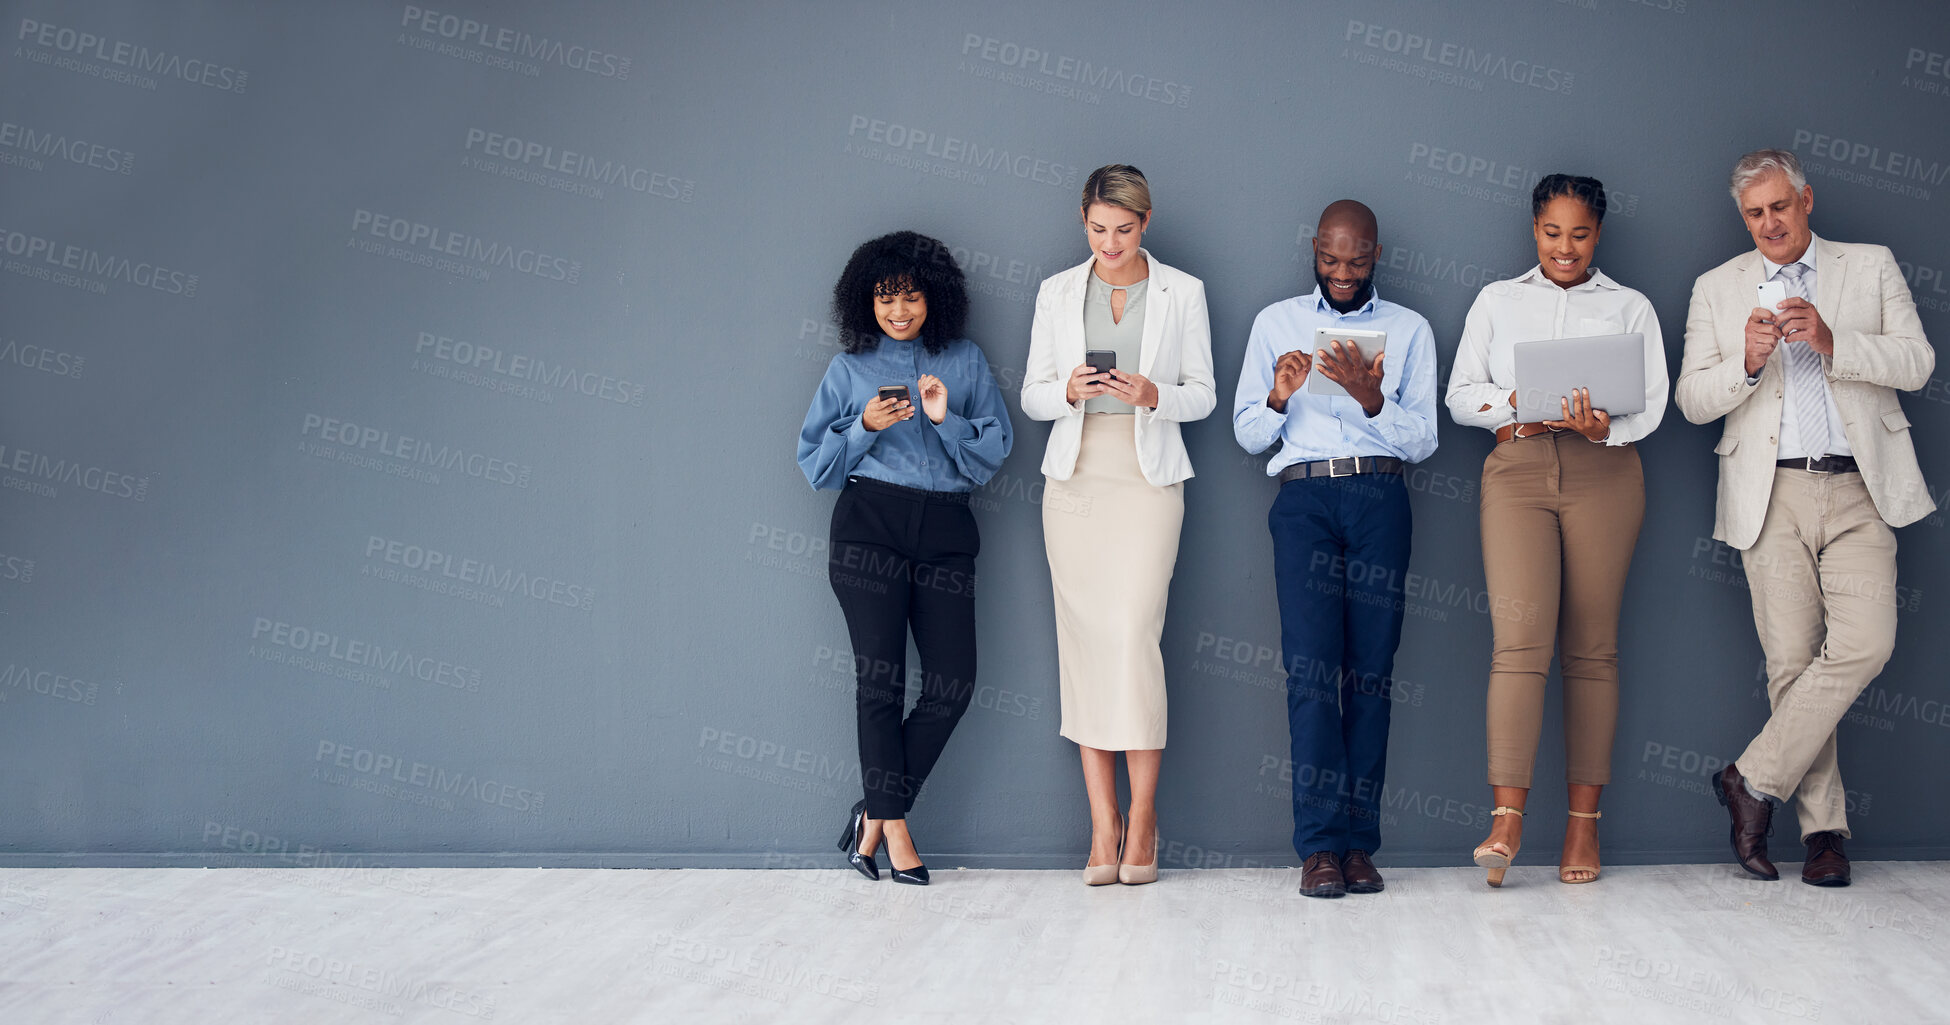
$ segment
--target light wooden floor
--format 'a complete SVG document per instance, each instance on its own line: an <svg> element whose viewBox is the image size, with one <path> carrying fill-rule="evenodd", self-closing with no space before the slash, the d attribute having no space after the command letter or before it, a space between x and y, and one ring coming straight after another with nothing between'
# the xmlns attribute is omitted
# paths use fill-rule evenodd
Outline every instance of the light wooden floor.
<svg viewBox="0 0 1950 1025"><path fill-rule="evenodd" d="M1154 886L1084 888L1073 871L942 871L928 889L869 882L848 871L421 869L17 869L0 871L0 1021L7 1025L367 1022L645 1023L1372 1022L1912 1023L1950 1020L1950 863L1858 863L1852 889L1750 881L1730 865L1611 868L1596 885L1562 886L1551 868L1519 864L1503 891L1488 890L1476 869L1395 869L1385 894L1328 901L1299 898L1294 869L1167 871Z"/></svg>

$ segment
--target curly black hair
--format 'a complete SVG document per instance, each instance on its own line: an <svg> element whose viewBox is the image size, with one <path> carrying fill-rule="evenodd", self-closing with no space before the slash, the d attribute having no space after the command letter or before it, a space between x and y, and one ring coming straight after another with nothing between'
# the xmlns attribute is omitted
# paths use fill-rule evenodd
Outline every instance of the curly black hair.
<svg viewBox="0 0 1950 1025"><path fill-rule="evenodd" d="M924 294L928 307L921 337L927 352L938 353L963 336L969 305L964 276L948 247L938 240L912 231L898 231L867 241L854 250L834 288L832 313L840 328L840 339L846 352L855 354L874 350L882 336L873 308L875 296L915 290Z"/></svg>
<svg viewBox="0 0 1950 1025"><path fill-rule="evenodd" d="M1575 198L1586 206L1601 226L1607 207L1606 189L1598 179L1557 173L1543 176L1534 187L1532 197L1533 219L1541 215L1543 210L1550 200L1564 196Z"/></svg>

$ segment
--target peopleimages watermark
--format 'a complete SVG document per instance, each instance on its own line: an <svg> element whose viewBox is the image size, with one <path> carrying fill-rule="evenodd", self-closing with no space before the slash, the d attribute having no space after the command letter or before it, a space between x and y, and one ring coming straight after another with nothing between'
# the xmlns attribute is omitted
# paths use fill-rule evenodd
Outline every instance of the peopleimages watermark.
<svg viewBox="0 0 1950 1025"><path fill-rule="evenodd" d="M36 567L33 559L0 552L0 581L25 584L33 581Z"/></svg>
<svg viewBox="0 0 1950 1025"><path fill-rule="evenodd" d="M482 679L481 669L415 653L406 647L388 647L379 643L269 617L253 617L250 635L253 655L261 648L279 649L300 657L334 663L362 670L371 669L398 677L415 679L461 692L478 693Z"/></svg>
<svg viewBox="0 0 1950 1025"><path fill-rule="evenodd" d="M987 183L983 172L1000 174L1032 182L1067 188L1079 183L1079 167L1055 162L1035 155L983 144L968 139L857 113L850 117L845 152L918 171L979 184Z"/></svg>
<svg viewBox="0 0 1950 1025"><path fill-rule="evenodd" d="M1917 47L1910 47L1903 65L1905 71L1901 84L1918 92L1940 96L1950 96L1950 55Z"/></svg>
<svg viewBox="0 0 1950 1025"><path fill-rule="evenodd" d="M967 57L1008 71L988 76L1013 84L1094 104L1102 94L1121 94L1180 109L1188 108L1192 88L1187 85L1063 55L975 33L965 33L962 46L963 70L976 71L966 61Z"/></svg>
<svg viewBox="0 0 1950 1025"><path fill-rule="evenodd" d="M1234 1006L1271 1015L1308 1021L1347 1021L1357 1017L1395 1025L1435 1025L1445 1020L1441 1010L1406 1006L1395 999L1345 987L1331 982L1310 980L1291 973L1297 969L1285 964L1273 969L1250 966L1222 958L1216 958L1211 971L1213 1004Z"/></svg>
<svg viewBox="0 0 1950 1025"><path fill-rule="evenodd" d="M1790 1016L1819 1020L1823 1009L1823 1001L1793 991L1725 976L1706 967L1675 962L1662 957L1641 954L1633 949L1600 945L1595 952L1595 965L1609 974L1603 988L1678 1007L1704 1011L1729 1020L1735 1016L1724 1000Z"/></svg>
<svg viewBox="0 0 1950 1025"><path fill-rule="evenodd" d="M3 265L7 271L97 294L105 294L109 283L120 283L183 297L195 297L200 275L145 260L134 259L85 246L62 242L45 236L0 226L0 254L10 258Z"/></svg>
<svg viewBox="0 0 1950 1025"><path fill-rule="evenodd" d="M1408 169L1404 180L1428 187L1527 211L1530 206L1530 192L1545 173L1503 160L1420 141L1411 143L1407 157ZM1631 217L1638 213L1640 196L1607 184L1605 191L1608 215Z"/></svg>
<svg viewBox="0 0 1950 1025"><path fill-rule="evenodd" d="M1466 290L1475 290L1496 281L1514 277L1514 272L1476 263L1469 259L1432 253L1395 241L1387 241L1374 262L1375 281L1391 289L1399 288L1413 295L1434 296L1433 283L1440 283ZM1317 228L1312 224L1302 224L1298 230L1293 261L1310 265L1315 261L1311 246Z"/></svg>
<svg viewBox="0 0 1950 1025"><path fill-rule="evenodd" d="M602 199L602 186L619 187L633 192L690 203L697 182L620 160L614 160L478 127L468 127L463 145L471 168L568 192Z"/></svg>
<svg viewBox="0 0 1950 1025"><path fill-rule="evenodd" d="M453 810L452 798L470 798L484 804L532 814L540 814L545 796L538 790L514 786L464 771L454 771L385 753L326 740L319 740L314 760L321 768L313 768L311 778L383 794L409 803L438 804L446 810ZM356 777L325 772L324 768L350 770ZM402 791L394 783L412 789Z"/></svg>
<svg viewBox="0 0 1950 1025"><path fill-rule="evenodd" d="M226 850L275 860L299 870L279 874L282 881L343 894L348 891L339 883L355 883L362 887L393 890L424 897L432 895L433 887L426 875L392 869L360 856L333 853L320 846L245 827L206 819L202 831L202 840L206 850Z"/></svg>
<svg viewBox="0 0 1950 1025"><path fill-rule="evenodd" d="M23 343L16 339L7 339L0 347L0 363L9 363L55 376L76 379L81 377L87 361L85 356L31 343Z"/></svg>
<svg viewBox="0 0 1950 1025"><path fill-rule="evenodd" d="M1407 64L1389 68L1433 81L1441 80L1476 89L1482 88L1468 79L1452 80L1452 76L1470 75L1505 81L1551 93L1570 94L1575 78L1571 71L1521 59L1386 26L1350 19L1344 32L1344 41L1378 54L1387 54L1404 61L1420 61L1420 65Z"/></svg>
<svg viewBox="0 0 1950 1025"><path fill-rule="evenodd" d="M94 706L97 702L100 691L100 683L84 680L58 671L10 662L0 673L0 700L4 700L9 692L33 693L55 700Z"/></svg>
<svg viewBox="0 0 1950 1025"><path fill-rule="evenodd" d="M358 464L358 459L344 457L364 454L379 458L380 464L369 468L388 470L387 460L395 460L406 467L459 474L479 480L524 489L530 486L532 466L481 452L431 441L315 413L305 413L301 422L301 437L342 448L337 454L342 461ZM437 484L440 478L434 473L418 477ZM319 451L307 447L308 454L321 455Z"/></svg>
<svg viewBox="0 0 1950 1025"><path fill-rule="evenodd" d="M638 407L644 406L647 389L645 384L564 361L557 361L420 330L415 338L413 369L494 390L552 403L555 394L578 395L608 403ZM433 369L441 363L456 369L443 375ZM464 375L476 374L492 384L480 383Z"/></svg>
<svg viewBox="0 0 1950 1025"><path fill-rule="evenodd" d="M879 985L864 977L837 975L830 971L793 963L750 949L727 948L713 941L658 931L651 939L651 952L658 958L653 970L660 976L680 978L710 987L783 1004L789 1000L793 989L868 1006L878 1003Z"/></svg>
<svg viewBox="0 0 1950 1025"><path fill-rule="evenodd" d="M226 92L243 93L250 77L243 69L149 47L38 20L22 18L15 39L41 50L16 51L16 55L38 63L51 64L89 75L154 90L158 78L172 78Z"/></svg>
<svg viewBox="0 0 1950 1025"><path fill-rule="evenodd" d="M1950 173L1950 161L1929 159L1860 141L1826 134L1803 128L1796 128L1790 148L1830 163L1826 164L1803 160L1809 178L1824 176L1905 197L1927 200L1934 194L1925 186L1941 187Z"/></svg>
<svg viewBox="0 0 1950 1025"><path fill-rule="evenodd" d="M395 1015L402 1013L401 1007L343 991L338 986L384 998L396 998L485 1020L494 1019L496 1008L493 996L460 989L450 984L412 978L391 969L275 944L267 949L266 965L288 974L271 978L274 986ZM325 985L315 989L304 984L307 980Z"/></svg>
<svg viewBox="0 0 1950 1025"><path fill-rule="evenodd" d="M127 175L132 173L135 161L134 153L120 147L68 136L62 133L42 130L9 121L0 121L0 162L39 171L45 168L44 160Z"/></svg>
<svg viewBox="0 0 1950 1025"><path fill-rule="evenodd" d="M634 58L579 43L539 36L522 29L498 25L407 3L402 10L399 43L536 77L542 65L551 65L617 81L628 80Z"/></svg>
<svg viewBox="0 0 1950 1025"><path fill-rule="evenodd" d="M58 485L74 486L109 497L141 502L146 500L151 478L104 468L100 466L0 443L0 487L22 491L46 498L58 497Z"/></svg>
<svg viewBox="0 0 1950 1025"><path fill-rule="evenodd" d="M507 269L546 280L574 285L579 284L582 262L531 247L507 243L358 207L353 213L347 247L473 279L487 281L492 269Z"/></svg>
<svg viewBox="0 0 1950 1025"><path fill-rule="evenodd" d="M593 609L594 588L544 574L529 572L376 535L369 535L363 552L367 561L360 574L501 607L504 595L516 594L538 601L588 612Z"/></svg>

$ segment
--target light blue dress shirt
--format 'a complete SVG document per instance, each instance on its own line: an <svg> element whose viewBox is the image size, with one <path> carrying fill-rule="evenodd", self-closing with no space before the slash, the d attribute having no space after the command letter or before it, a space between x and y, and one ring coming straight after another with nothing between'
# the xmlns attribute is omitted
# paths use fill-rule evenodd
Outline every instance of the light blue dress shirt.
<svg viewBox="0 0 1950 1025"><path fill-rule="evenodd" d="M1416 463L1436 451L1436 358L1432 332L1425 318L1411 310L1375 296L1353 313L1336 312L1317 287L1313 292L1270 305L1258 314L1247 346L1233 406L1234 437L1248 453L1259 453L1278 441L1281 449L1268 459L1267 474L1272 477L1293 463L1354 456L1390 456ZM1305 383L1288 399L1284 414L1267 406L1279 355L1296 350L1313 353L1315 329L1323 327L1352 330L1379 330L1388 334L1383 356L1382 409L1370 419L1358 401L1348 397L1312 394Z"/></svg>
<svg viewBox="0 0 1950 1025"><path fill-rule="evenodd" d="M842 353L833 358L812 402L799 436L797 461L814 489L841 489L850 474L928 491L968 492L986 483L997 471L1012 447L1012 428L1007 408L983 352L969 339L953 341L939 353L929 354L921 340L899 341L882 335L877 347L865 353ZM865 429L861 414L882 386L905 384L916 415L877 432ZM947 390L947 411L940 425L932 422L923 411L918 380L925 373L940 378Z"/></svg>

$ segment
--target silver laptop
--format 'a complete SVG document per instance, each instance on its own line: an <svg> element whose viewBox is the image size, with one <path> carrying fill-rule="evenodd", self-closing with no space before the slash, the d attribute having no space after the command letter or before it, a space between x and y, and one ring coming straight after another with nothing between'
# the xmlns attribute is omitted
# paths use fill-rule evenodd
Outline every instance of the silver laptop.
<svg viewBox="0 0 1950 1025"><path fill-rule="evenodd" d="M1564 402L1576 388L1589 389L1592 406L1614 417L1643 412L1646 405L1645 354L1643 333L1540 340L1513 345L1517 420L1523 422L1565 419Z"/></svg>

